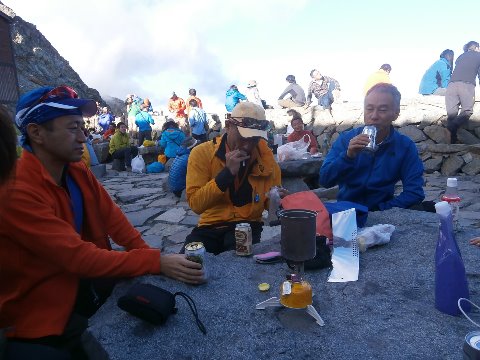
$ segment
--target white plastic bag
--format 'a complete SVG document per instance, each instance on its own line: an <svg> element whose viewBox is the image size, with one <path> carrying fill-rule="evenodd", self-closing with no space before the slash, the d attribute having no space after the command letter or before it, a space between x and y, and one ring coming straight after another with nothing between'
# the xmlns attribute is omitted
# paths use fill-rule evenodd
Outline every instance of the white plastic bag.
<svg viewBox="0 0 480 360"><path fill-rule="evenodd" d="M359 272L359 256L357 244L357 232L356 213L354 208L332 214L333 245L332 262L333 267L328 278L328 282L342 282L357 281Z"/></svg>
<svg viewBox="0 0 480 360"><path fill-rule="evenodd" d="M137 155L136 157L132 159L131 164L132 172L137 173L145 173L146 169L145 162L142 156L141 155Z"/></svg>
<svg viewBox="0 0 480 360"><path fill-rule="evenodd" d="M277 158L279 162L291 160L295 160L302 159L305 155L309 153L308 151L311 142L310 135L307 134L299 140L294 142L290 142L280 146L277 149ZM306 137L309 141L304 141Z"/></svg>
<svg viewBox="0 0 480 360"><path fill-rule="evenodd" d="M364 228L359 230L357 238L359 249L361 252L365 252L367 248L377 245L385 244L389 242L392 234L395 229L395 225L385 224L378 224L373 226Z"/></svg>

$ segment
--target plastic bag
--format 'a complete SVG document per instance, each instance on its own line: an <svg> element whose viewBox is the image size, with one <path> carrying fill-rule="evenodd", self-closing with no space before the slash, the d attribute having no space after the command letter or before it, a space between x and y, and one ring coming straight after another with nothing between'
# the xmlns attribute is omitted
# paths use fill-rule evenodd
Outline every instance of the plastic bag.
<svg viewBox="0 0 480 360"><path fill-rule="evenodd" d="M271 226L280 220L278 218L277 213L280 207L280 203L281 201L280 196L279 189L276 185L270 189L268 196L269 198L269 208L268 212L267 223Z"/></svg>
<svg viewBox="0 0 480 360"><path fill-rule="evenodd" d="M300 140L292 142L287 143L278 147L277 150L277 157L279 162L291 160L296 160L301 159L307 154L309 154L308 150L311 142L310 135L307 134L300 139ZM308 142L305 141L305 138L308 138Z"/></svg>
<svg viewBox="0 0 480 360"><path fill-rule="evenodd" d="M359 230L357 238L359 250L362 252L365 252L367 248L374 246L389 243L391 236L395 229L395 225L385 224L379 224L373 226L364 228Z"/></svg>
<svg viewBox="0 0 480 360"><path fill-rule="evenodd" d="M339 212L332 215L333 244L332 262L333 268L328 278L328 282L340 282L357 281L359 272L359 256L356 236L357 238L357 227L355 209L351 209Z"/></svg>
<svg viewBox="0 0 480 360"><path fill-rule="evenodd" d="M136 157L132 159L131 164L132 172L137 173L144 173L145 171L145 162L142 156L141 155L137 155Z"/></svg>
<svg viewBox="0 0 480 360"><path fill-rule="evenodd" d="M164 171L165 167L163 163L158 162L154 162L146 166L146 172L149 173L159 173Z"/></svg>

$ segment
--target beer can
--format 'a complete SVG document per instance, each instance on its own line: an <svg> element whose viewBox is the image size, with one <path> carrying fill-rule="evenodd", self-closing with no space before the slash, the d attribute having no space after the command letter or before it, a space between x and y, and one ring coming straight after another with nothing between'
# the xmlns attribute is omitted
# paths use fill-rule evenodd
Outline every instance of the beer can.
<svg viewBox="0 0 480 360"><path fill-rule="evenodd" d="M463 347L463 359L475 360L480 359L480 331L472 331L465 336L465 339Z"/></svg>
<svg viewBox="0 0 480 360"><path fill-rule="evenodd" d="M240 256L248 256L252 255L252 231L249 223L241 223L236 225L235 231L236 249L236 254Z"/></svg>
<svg viewBox="0 0 480 360"><path fill-rule="evenodd" d="M207 278L206 257L205 258L206 251L203 242L190 242L192 243L188 243L185 247L185 254L187 259L193 262L194 262L198 263L202 265L202 269L204 273L204 277L205 281Z"/></svg>
<svg viewBox="0 0 480 360"><path fill-rule="evenodd" d="M377 132L377 128L376 127L371 125L368 125L363 128L362 134L365 134L369 136L369 142L365 149L365 150L373 152L377 150L376 139Z"/></svg>

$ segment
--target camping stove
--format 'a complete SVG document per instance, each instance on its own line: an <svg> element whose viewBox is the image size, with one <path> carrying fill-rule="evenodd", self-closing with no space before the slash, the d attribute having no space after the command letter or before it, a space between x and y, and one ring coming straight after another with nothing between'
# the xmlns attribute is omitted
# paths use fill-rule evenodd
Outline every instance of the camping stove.
<svg viewBox="0 0 480 360"><path fill-rule="evenodd" d="M293 309L305 309L307 313L315 319L318 325L323 326L324 322L312 304L312 288L310 284L303 279L304 271L304 262L315 257L316 251L316 212L307 210L297 209L285 210L279 212L279 217L281 221L281 251L282 255L286 260L290 273L282 284L280 290L280 298L273 297L262 302L256 305L256 309L262 310L268 307L285 307Z"/></svg>

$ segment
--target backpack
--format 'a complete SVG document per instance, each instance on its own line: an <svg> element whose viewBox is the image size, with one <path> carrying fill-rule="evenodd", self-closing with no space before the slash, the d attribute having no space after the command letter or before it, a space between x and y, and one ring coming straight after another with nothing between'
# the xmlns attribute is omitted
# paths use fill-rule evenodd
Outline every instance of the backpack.
<svg viewBox="0 0 480 360"><path fill-rule="evenodd" d="M304 209L308 210L317 211L316 227L316 231L317 235L324 236L330 239L333 239L332 228L330 224L330 217L328 212L326 208L320 199L313 192L309 191L304 191L291 194L285 197L281 200L281 204L284 209Z"/></svg>

